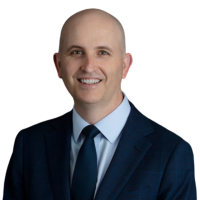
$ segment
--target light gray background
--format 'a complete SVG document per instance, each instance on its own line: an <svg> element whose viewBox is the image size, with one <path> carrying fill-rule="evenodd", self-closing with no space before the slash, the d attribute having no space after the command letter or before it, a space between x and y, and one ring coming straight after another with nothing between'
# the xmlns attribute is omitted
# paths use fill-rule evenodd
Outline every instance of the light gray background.
<svg viewBox="0 0 200 200"><path fill-rule="evenodd" d="M127 50L133 57L133 63L127 76L122 82L122 89L133 104L146 116L177 134L187 141L192 147L194 153L196 185L200 185L200 161L197 156L200 151L199 139L200 131L200 77L200 7L200 1L168 0L169 1L152 0L138 1L134 0L120 1L110 1L106 0L96 1L89 0L81 1L61 1L38 0L32 1L13 0L0 2L0 22L1 26L0 39L0 53L1 57L0 78L0 89L1 93L0 106L0 158L1 162L0 169L0 197L3 196L3 186L7 167L13 148L15 137L20 130L35 124L61 115L71 110L73 105L73 101L62 81L58 77L53 61L53 55L58 49L59 36L61 28L65 20L74 13L87 8L97 8L105 10L119 19L125 29Z"/></svg>

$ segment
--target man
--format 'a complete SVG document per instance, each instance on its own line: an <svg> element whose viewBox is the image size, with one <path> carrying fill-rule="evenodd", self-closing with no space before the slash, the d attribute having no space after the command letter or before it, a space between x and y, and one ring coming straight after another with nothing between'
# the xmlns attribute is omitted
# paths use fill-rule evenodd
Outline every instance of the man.
<svg viewBox="0 0 200 200"><path fill-rule="evenodd" d="M190 145L179 136L144 116L136 108L127 98L125 93L121 91L121 80L125 78L132 63L132 57L130 53L126 53L124 31L119 21L111 15L101 10L95 9L88 9L79 12L70 17L65 23L61 32L59 52L54 54L54 61L58 75L63 81L67 89L74 99L74 106L71 111L59 117L45 121L22 130L18 134L15 141L13 153L10 160L6 175L4 189L4 200L90 200L136 200L196 200L196 189L194 175L194 168L193 153Z"/></svg>

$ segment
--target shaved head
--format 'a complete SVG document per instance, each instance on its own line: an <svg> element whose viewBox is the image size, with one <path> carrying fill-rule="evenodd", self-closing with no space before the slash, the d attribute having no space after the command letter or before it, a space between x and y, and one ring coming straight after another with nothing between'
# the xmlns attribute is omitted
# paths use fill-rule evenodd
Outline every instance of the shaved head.
<svg viewBox="0 0 200 200"><path fill-rule="evenodd" d="M76 13L67 19L62 28L60 38L59 52L54 54L54 62L60 79L61 77L67 89L73 98L75 103L75 107L77 111L88 123L93 124L109 114L111 112L123 101L123 95L121 89L121 81L126 78L126 76L132 63L132 57L130 53L126 53L125 42L125 36L123 28L120 22L115 17L104 11L97 9L87 9Z"/></svg>
<svg viewBox="0 0 200 200"><path fill-rule="evenodd" d="M119 43L122 55L123 56L125 55L126 51L125 39L125 35L124 30L120 22L115 17L108 13L102 10L98 9L86 9L76 13L67 19L62 28L60 36L59 51L60 55L63 49L63 45L66 41L65 40L69 33L71 31L75 28L73 27L79 28L81 24L85 23L90 25L90 23L96 24L96 29L101 28L103 27L97 24L99 24L103 22L103 25L105 25L105 30L107 25L107 27L112 27L112 29L114 33L114 37L116 38L116 42Z"/></svg>

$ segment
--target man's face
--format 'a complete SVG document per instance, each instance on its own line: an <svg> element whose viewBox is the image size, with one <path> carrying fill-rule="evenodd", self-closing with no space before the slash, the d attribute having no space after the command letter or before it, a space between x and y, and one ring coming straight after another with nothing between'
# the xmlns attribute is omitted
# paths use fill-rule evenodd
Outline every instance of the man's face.
<svg viewBox="0 0 200 200"><path fill-rule="evenodd" d="M67 89L74 99L75 103L81 103L90 104L99 103L105 106L105 103L117 98L121 93L121 83L122 77L125 78L127 72L123 68L123 59L121 48L121 40L118 28L110 23L100 18L94 18L94 19L89 16L76 20L69 25L62 35L62 52L57 55L57 69L59 77L62 78ZM91 79L100 80L100 82L92 84L82 83L81 80L84 81L84 79L89 81ZM56 53L54 56L54 61L55 59Z"/></svg>

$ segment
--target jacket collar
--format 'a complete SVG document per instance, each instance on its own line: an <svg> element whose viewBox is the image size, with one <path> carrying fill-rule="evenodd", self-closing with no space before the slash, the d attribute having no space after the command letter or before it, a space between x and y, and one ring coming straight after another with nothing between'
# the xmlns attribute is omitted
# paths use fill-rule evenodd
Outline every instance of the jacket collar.
<svg viewBox="0 0 200 200"><path fill-rule="evenodd" d="M154 131L149 119L140 113L133 104L129 101L131 107L131 111L128 118L126 123L122 131L122 136L119 142L114 155L108 168L95 196L95 200L114 200L119 194L135 170L136 168L152 145L152 143L145 137Z"/></svg>
<svg viewBox="0 0 200 200"><path fill-rule="evenodd" d="M124 186L127 182L129 178L136 168L144 156L152 145L152 144L145 136L154 132L154 130L151 124L150 120L137 110L135 106L129 101L131 107L131 111L124 127L122 130L122 136L118 144L117 148L109 166L99 187L94 200L113 200L117 197ZM51 120L52 125L55 129L53 131L45 135L46 149L48 167L50 176L50 180L52 188L53 193L55 200L70 200L70 154L71 146L72 124L72 109L71 111L55 119Z"/></svg>

